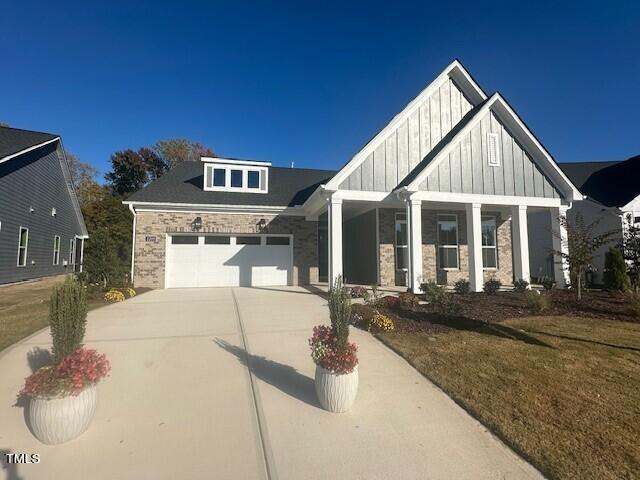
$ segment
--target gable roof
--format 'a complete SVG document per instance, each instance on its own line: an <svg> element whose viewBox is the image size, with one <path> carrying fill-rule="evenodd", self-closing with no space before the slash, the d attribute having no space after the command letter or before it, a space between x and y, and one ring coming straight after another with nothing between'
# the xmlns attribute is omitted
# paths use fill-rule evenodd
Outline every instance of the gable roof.
<svg viewBox="0 0 640 480"><path fill-rule="evenodd" d="M178 203L200 205L241 205L290 207L302 205L320 184L327 182L337 172L330 170L321 170L294 168L269 167L269 190L268 194L225 191L205 191L203 187L204 177L204 163L199 161L187 161L178 165L142 189L134 193L127 199L127 203Z"/></svg>
<svg viewBox="0 0 640 480"><path fill-rule="evenodd" d="M640 195L640 154L620 162L584 162L559 164L562 169L576 184L584 195L608 207L623 207Z"/></svg>
<svg viewBox="0 0 640 480"><path fill-rule="evenodd" d="M466 70L459 60L455 59L424 89L401 111L393 117L391 121L357 152L336 174L326 186L327 190L337 190L339 186L380 144L386 140L387 136L395 130L415 112L425 100L429 98L442 84L450 79L454 80L471 100L473 106L486 100L487 95Z"/></svg>
<svg viewBox="0 0 640 480"><path fill-rule="evenodd" d="M421 182L436 168L441 159L445 157L458 143L480 120L490 110L499 117L525 150L532 156L541 170L553 181L555 185L570 201L583 199L581 193L561 169L556 162L502 96L497 91L481 105L470 111L463 125L451 136L447 136L440 141L441 145L435 145L438 151L433 156L429 156L421 169L417 167L411 175L412 179L408 182L402 182L396 190L402 188L409 191L417 191Z"/></svg>
<svg viewBox="0 0 640 480"><path fill-rule="evenodd" d="M53 134L0 126L0 162L9 159L6 157L12 157L28 149L56 140L60 136Z"/></svg>

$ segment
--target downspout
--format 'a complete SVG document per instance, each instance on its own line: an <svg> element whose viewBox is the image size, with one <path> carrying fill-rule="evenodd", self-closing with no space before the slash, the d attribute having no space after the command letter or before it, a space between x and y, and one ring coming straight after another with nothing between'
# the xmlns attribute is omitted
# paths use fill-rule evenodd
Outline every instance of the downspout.
<svg viewBox="0 0 640 480"><path fill-rule="evenodd" d="M135 251L136 229L137 222L137 218L135 209L132 204L128 204L129 208L133 215L132 243L131 262L130 279L132 287L134 284L134 273Z"/></svg>

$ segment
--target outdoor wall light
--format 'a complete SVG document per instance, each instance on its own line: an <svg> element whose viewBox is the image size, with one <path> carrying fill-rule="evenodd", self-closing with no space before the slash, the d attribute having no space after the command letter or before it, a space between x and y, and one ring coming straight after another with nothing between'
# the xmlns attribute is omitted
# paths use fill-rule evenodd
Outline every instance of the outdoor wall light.
<svg viewBox="0 0 640 480"><path fill-rule="evenodd" d="M202 227L202 220L200 216L198 216L191 222L191 226L193 231L199 231Z"/></svg>
<svg viewBox="0 0 640 480"><path fill-rule="evenodd" d="M257 225L257 231L259 232L264 231L264 230L266 226L266 220L263 218L262 218L257 222L256 227Z"/></svg>

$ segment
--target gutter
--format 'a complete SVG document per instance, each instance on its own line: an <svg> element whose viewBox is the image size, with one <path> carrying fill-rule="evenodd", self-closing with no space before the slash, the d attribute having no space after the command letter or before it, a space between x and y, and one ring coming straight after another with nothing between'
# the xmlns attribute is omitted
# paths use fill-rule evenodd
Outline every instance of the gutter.
<svg viewBox="0 0 640 480"><path fill-rule="evenodd" d="M136 234L137 218L135 208L130 202L128 206L133 215L132 243L131 261L130 278L131 283L133 286L134 278L134 273L135 251L135 244Z"/></svg>

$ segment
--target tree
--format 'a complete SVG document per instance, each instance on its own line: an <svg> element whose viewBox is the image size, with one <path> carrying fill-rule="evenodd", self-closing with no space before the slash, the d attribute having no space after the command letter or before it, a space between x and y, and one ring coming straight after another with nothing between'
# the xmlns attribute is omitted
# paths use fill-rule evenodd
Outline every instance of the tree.
<svg viewBox="0 0 640 480"><path fill-rule="evenodd" d="M82 182L86 180L89 181L93 181L98 172L98 170L90 164L80 160L79 157L69 152L65 152L73 185L77 190Z"/></svg>
<svg viewBox="0 0 640 480"><path fill-rule="evenodd" d="M147 172L147 182L152 181L162 176L169 168L169 163L159 156L153 149L144 147L137 151L141 158Z"/></svg>
<svg viewBox="0 0 640 480"><path fill-rule="evenodd" d="M215 154L213 150L198 143L183 139L174 139L160 140L151 148L162 158L170 169L181 163L187 161L198 161L203 156L214 156Z"/></svg>
<svg viewBox="0 0 640 480"><path fill-rule="evenodd" d="M609 290L620 291L624 292L630 289L630 283L629 276L627 273L627 266L622 251L619 249L611 246L605 256L605 268L603 278L605 287Z"/></svg>
<svg viewBox="0 0 640 480"><path fill-rule="evenodd" d="M148 181L148 172L143 158L138 152L128 149L127 150L116 152L111 157L112 170L104 176L114 194L125 195L136 191L145 186Z"/></svg>
<svg viewBox="0 0 640 480"><path fill-rule="evenodd" d="M587 270L592 264L598 249L606 245L612 241L612 237L616 232L612 231L596 234L596 228L602 219L596 219L593 223L586 224L581 213L577 213L574 221L569 221L567 217L561 215L559 218L561 228L566 229L567 235L567 240L563 239L560 232L554 231L553 235L562 241L568 252L562 250L555 250L554 253L561 256L568 266L572 283L576 282L578 299L582 299L582 288L583 276Z"/></svg>
<svg viewBox="0 0 640 480"><path fill-rule="evenodd" d="M633 286L636 291L640 288L640 223L634 223L634 217L630 213L626 218L626 224L623 233L623 242L622 246L624 257L626 261L628 272Z"/></svg>

